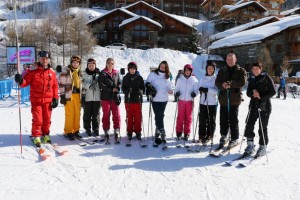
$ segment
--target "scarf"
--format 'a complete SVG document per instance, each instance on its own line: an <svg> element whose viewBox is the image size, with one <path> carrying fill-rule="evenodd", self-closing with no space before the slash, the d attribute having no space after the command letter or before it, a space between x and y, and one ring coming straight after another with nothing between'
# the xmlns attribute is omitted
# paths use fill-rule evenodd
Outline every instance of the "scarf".
<svg viewBox="0 0 300 200"><path fill-rule="evenodd" d="M70 67L71 71L72 83L73 87L80 88L80 79L79 77L80 67L79 67L76 69L71 66Z"/></svg>

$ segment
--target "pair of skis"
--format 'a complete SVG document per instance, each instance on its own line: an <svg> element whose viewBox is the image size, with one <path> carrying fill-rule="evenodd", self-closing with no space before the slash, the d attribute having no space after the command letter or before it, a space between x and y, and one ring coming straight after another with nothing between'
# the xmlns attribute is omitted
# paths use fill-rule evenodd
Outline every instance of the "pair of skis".
<svg viewBox="0 0 300 200"><path fill-rule="evenodd" d="M239 157L229 161L226 161L225 164L231 166L237 166L245 168L246 167L250 166L254 163L259 159L263 157L264 156L256 156L252 157L252 156L248 154L246 155L244 154Z"/></svg>
<svg viewBox="0 0 300 200"><path fill-rule="evenodd" d="M33 142L33 145L37 151L37 152L42 160L44 161L52 157L51 156L51 155L48 150L45 149L48 148L53 150L60 156L62 156L69 152L68 151L64 149L63 149L59 146L56 144L49 143L43 144L42 143L40 147L36 146Z"/></svg>
<svg viewBox="0 0 300 200"><path fill-rule="evenodd" d="M144 148L148 147L147 143L143 140L138 140L138 142L141 148ZM132 145L132 140L127 140L126 147L131 147Z"/></svg>
<svg viewBox="0 0 300 200"><path fill-rule="evenodd" d="M218 158L223 156L224 155L229 154L231 150L239 145L239 143L234 144L236 145L229 145L226 147L225 148L223 144L218 145L220 146L218 148L211 152L210 153L209 155L213 157L217 157Z"/></svg>

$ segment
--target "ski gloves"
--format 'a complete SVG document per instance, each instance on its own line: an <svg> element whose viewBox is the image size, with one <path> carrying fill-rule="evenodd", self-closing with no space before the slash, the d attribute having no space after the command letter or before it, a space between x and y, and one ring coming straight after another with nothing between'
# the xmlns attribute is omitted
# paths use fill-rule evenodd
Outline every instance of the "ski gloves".
<svg viewBox="0 0 300 200"><path fill-rule="evenodd" d="M141 95L143 95L143 91L139 89L135 89L129 88L128 91L128 93L136 94Z"/></svg>
<svg viewBox="0 0 300 200"><path fill-rule="evenodd" d="M175 97L179 97L181 94L179 91L175 93Z"/></svg>
<svg viewBox="0 0 300 200"><path fill-rule="evenodd" d="M200 93L207 93L208 92L208 88L206 88L200 87L199 89Z"/></svg>
<svg viewBox="0 0 300 200"><path fill-rule="evenodd" d="M60 103L64 105L66 104L66 99L65 95L60 95Z"/></svg>
<svg viewBox="0 0 300 200"><path fill-rule="evenodd" d="M181 94L179 91L175 93L175 97L177 97L178 98ZM191 94L192 99L193 98L197 97L196 96L196 95L193 91Z"/></svg>
<svg viewBox="0 0 300 200"><path fill-rule="evenodd" d="M146 83L145 87L146 85L146 95L149 96L155 97L157 91L156 90L149 82L147 83Z"/></svg>
<svg viewBox="0 0 300 200"><path fill-rule="evenodd" d="M195 98L196 97L196 93L192 92L191 95L192 98Z"/></svg>
<svg viewBox="0 0 300 200"><path fill-rule="evenodd" d="M57 107L58 105L58 99L54 98L53 99L51 103L51 106L53 109Z"/></svg>
<svg viewBox="0 0 300 200"><path fill-rule="evenodd" d="M21 75L20 74L16 74L15 77L15 82L19 84L20 86L23 82L23 79Z"/></svg>

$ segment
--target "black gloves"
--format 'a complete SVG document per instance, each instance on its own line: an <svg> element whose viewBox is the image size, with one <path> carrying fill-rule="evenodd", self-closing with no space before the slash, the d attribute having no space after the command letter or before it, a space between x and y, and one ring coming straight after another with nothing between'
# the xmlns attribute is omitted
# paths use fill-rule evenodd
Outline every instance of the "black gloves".
<svg viewBox="0 0 300 200"><path fill-rule="evenodd" d="M146 95L148 96L152 95L150 96L155 97L156 93L156 89L149 83L146 83Z"/></svg>
<svg viewBox="0 0 300 200"><path fill-rule="evenodd" d="M193 91L191 94L192 99L193 98L197 97L196 96L196 95Z"/></svg>
<svg viewBox="0 0 300 200"><path fill-rule="evenodd" d="M85 97L86 99L85 95L82 95L81 98L81 106L84 107L86 102L86 101Z"/></svg>
<svg viewBox="0 0 300 200"><path fill-rule="evenodd" d="M66 99L65 95L60 95L60 103L64 105L66 104Z"/></svg>
<svg viewBox="0 0 300 200"><path fill-rule="evenodd" d="M182 94L178 91L178 92L175 93L175 96L178 97Z"/></svg>
<svg viewBox="0 0 300 200"><path fill-rule="evenodd" d="M23 79L21 75L20 74L16 74L15 77L15 82L19 84L22 84L23 83Z"/></svg>
<svg viewBox="0 0 300 200"><path fill-rule="evenodd" d="M207 93L208 92L208 88L206 88L200 87L199 89L200 93L204 92L202 93Z"/></svg>
<svg viewBox="0 0 300 200"><path fill-rule="evenodd" d="M117 106L119 106L121 102L121 98L120 94L116 93L114 93L114 100Z"/></svg>
<svg viewBox="0 0 300 200"><path fill-rule="evenodd" d="M51 106L53 109L57 107L58 105L58 99L54 98L53 99L51 103Z"/></svg>

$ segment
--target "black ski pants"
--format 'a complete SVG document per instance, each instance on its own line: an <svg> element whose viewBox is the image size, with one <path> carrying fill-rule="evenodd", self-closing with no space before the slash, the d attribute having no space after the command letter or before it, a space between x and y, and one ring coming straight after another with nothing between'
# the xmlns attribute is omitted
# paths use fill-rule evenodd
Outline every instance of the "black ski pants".
<svg viewBox="0 0 300 200"><path fill-rule="evenodd" d="M227 136L228 132L229 127L230 128L231 140L235 140L239 139L239 122L238 118L239 106L230 106L229 109L229 113L231 114L228 114L228 106L220 106L220 132L222 136Z"/></svg>
<svg viewBox="0 0 300 200"><path fill-rule="evenodd" d="M155 124L157 129L159 130L164 129L164 113L166 108L167 102L152 102L153 109L155 116Z"/></svg>
<svg viewBox="0 0 300 200"><path fill-rule="evenodd" d="M246 125L245 132L245 137L250 138L254 138L255 136L254 130L257 119L259 118L258 111L257 109L251 109L250 112L248 120ZM268 136L268 125L270 114L270 112L262 111L260 113L261 116L261 120L263 131L265 142L266 146L267 145L269 141ZM258 129L259 137L259 145L264 145L263 137L262 135L261 124L260 124L259 125L259 131ZM260 123L260 120L259 122Z"/></svg>
<svg viewBox="0 0 300 200"><path fill-rule="evenodd" d="M199 139L203 139L208 137L213 138L216 127L216 105L204 105L200 104L199 123ZM208 110L207 108L208 106ZM209 114L208 112L209 110Z"/></svg>
<svg viewBox="0 0 300 200"><path fill-rule="evenodd" d="M89 102L85 102L84 108L83 121L84 129L90 129L91 131L91 125L92 123L92 127L93 131L95 131L99 130L100 114L100 102L98 101L87 101Z"/></svg>

